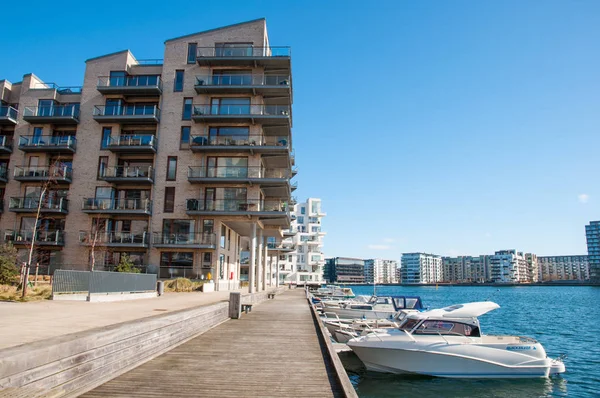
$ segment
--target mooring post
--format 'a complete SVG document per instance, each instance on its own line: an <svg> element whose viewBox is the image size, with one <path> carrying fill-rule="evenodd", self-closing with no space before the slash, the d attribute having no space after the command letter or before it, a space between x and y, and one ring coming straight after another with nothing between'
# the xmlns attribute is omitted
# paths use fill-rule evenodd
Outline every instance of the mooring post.
<svg viewBox="0 0 600 398"><path fill-rule="evenodd" d="M241 293L239 292L231 292L230 294L229 305L229 317L233 319L239 319L241 315Z"/></svg>

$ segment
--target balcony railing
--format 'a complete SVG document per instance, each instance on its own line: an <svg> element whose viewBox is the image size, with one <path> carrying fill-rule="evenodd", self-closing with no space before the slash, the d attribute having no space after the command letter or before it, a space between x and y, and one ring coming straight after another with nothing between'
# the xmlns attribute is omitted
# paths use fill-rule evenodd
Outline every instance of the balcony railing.
<svg viewBox="0 0 600 398"><path fill-rule="evenodd" d="M4 166L0 166L0 182L7 182L8 180L8 169Z"/></svg>
<svg viewBox="0 0 600 398"><path fill-rule="evenodd" d="M15 179L19 181L37 181L56 180L56 182L66 182L70 183L72 180L72 168L69 166L15 166L13 174Z"/></svg>
<svg viewBox="0 0 600 398"><path fill-rule="evenodd" d="M216 75L196 75L195 88L196 92L200 94L212 92L245 93L251 93L265 96L282 95L289 92L291 80L289 75L242 74L220 74Z"/></svg>
<svg viewBox="0 0 600 398"><path fill-rule="evenodd" d="M156 136L152 134L130 134L113 137L110 138L107 144L108 149L115 152L146 152L144 151L156 152L157 140Z"/></svg>
<svg viewBox="0 0 600 398"><path fill-rule="evenodd" d="M236 199L220 199L216 200L204 199L188 199L186 208L188 212L288 212L288 205L285 201L273 200Z"/></svg>
<svg viewBox="0 0 600 398"><path fill-rule="evenodd" d="M174 233L162 232L162 233L153 233L153 244L159 246L215 246L216 239L215 234L193 233Z"/></svg>
<svg viewBox="0 0 600 398"><path fill-rule="evenodd" d="M39 198L33 198L27 197L23 198L17 197L11 197L9 201L9 210L19 212L36 212L39 204ZM40 208L41 212L52 213L68 213L68 199L60 197L62 198L48 198L42 201Z"/></svg>
<svg viewBox="0 0 600 398"><path fill-rule="evenodd" d="M242 46L232 47L234 46L217 46L213 47L197 47L197 59L206 58L254 58L287 57L291 57L291 51L290 47L264 47Z"/></svg>
<svg viewBox="0 0 600 398"><path fill-rule="evenodd" d="M85 212L110 213L125 213L136 214L140 213L145 214L151 214L152 202L150 199L122 199L100 198L83 198L82 209Z"/></svg>
<svg viewBox="0 0 600 398"><path fill-rule="evenodd" d="M66 151L74 153L76 149L76 136L20 136L19 141L19 149L20 149L26 152L40 151Z"/></svg>
<svg viewBox="0 0 600 398"><path fill-rule="evenodd" d="M98 91L109 94L110 93L149 94L154 94L159 95L162 91L162 82L159 75L139 75L135 76L115 77L103 76L99 77L97 87Z"/></svg>
<svg viewBox="0 0 600 398"><path fill-rule="evenodd" d="M12 153L13 145L13 137L11 136L0 136L0 153Z"/></svg>
<svg viewBox="0 0 600 398"><path fill-rule="evenodd" d="M35 236L35 244L55 246L64 246L64 232L59 230L37 230ZM15 244L30 244L33 240L34 235L32 230L5 230L4 237L5 242L11 241Z"/></svg>
<svg viewBox="0 0 600 398"><path fill-rule="evenodd" d="M49 89L52 90L56 90L58 94L64 95L75 94L82 94L82 86L60 86L54 83L45 83L39 82L41 83L35 83L31 89L36 90L45 90Z"/></svg>
<svg viewBox="0 0 600 398"><path fill-rule="evenodd" d="M146 232L135 233L127 232L97 232L97 233L85 231L80 231L79 238L80 244L88 245L127 246L131 246L146 247L148 244L148 233Z"/></svg>
<svg viewBox="0 0 600 398"><path fill-rule="evenodd" d="M113 167L105 167L100 175L100 179L111 182L121 182L125 183L129 182L152 183L154 176L154 170L152 166L117 166Z"/></svg>
<svg viewBox="0 0 600 398"><path fill-rule="evenodd" d="M269 169L261 167L226 166L209 167L198 166L190 166L188 170L188 179L205 178L242 179L287 179L291 177L291 171L287 168L271 168Z"/></svg>
<svg viewBox="0 0 600 398"><path fill-rule="evenodd" d="M160 110L157 104L131 104L133 105L107 106L94 106L93 116L95 120L109 122L137 123L146 122L157 123L160 119Z"/></svg>
<svg viewBox="0 0 600 398"><path fill-rule="evenodd" d="M200 104L193 104L193 117L212 116L231 116L235 117L242 116L256 116L279 117L289 117L290 113L290 105L222 105Z"/></svg>
<svg viewBox="0 0 600 398"><path fill-rule="evenodd" d="M190 148L199 147L224 146L264 146L275 147L283 149L289 149L289 141L287 137L268 136L256 135L242 136L244 135L230 135L212 136L202 135L200 136L191 136L190 143ZM248 148L255 150L260 148Z"/></svg>
<svg viewBox="0 0 600 398"><path fill-rule="evenodd" d="M273 250L287 251L291 251L295 249L295 244L286 242L282 243L278 242L268 242L267 245L268 249Z"/></svg>
<svg viewBox="0 0 600 398"><path fill-rule="evenodd" d="M11 106L0 106L0 124L6 124L13 125L17 123L18 111L17 109Z"/></svg>
<svg viewBox="0 0 600 398"><path fill-rule="evenodd" d="M79 123L79 105L71 104L66 105L54 105L34 107L25 107L23 114L23 120L34 123L57 123L61 122L68 123Z"/></svg>

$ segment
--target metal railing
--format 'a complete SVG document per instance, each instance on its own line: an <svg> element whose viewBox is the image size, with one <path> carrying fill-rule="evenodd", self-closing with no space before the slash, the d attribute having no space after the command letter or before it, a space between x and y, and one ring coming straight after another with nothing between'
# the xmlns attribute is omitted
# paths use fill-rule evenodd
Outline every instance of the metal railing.
<svg viewBox="0 0 600 398"><path fill-rule="evenodd" d="M159 117L160 113L160 110L156 104L134 104L130 105L101 106L99 105L94 107L93 116L120 116L124 117L131 116L152 116Z"/></svg>
<svg viewBox="0 0 600 398"><path fill-rule="evenodd" d="M49 89L56 90L58 94L66 95L71 94L81 94L82 90L82 86L59 86L54 83L47 83L39 82L35 83L31 89L36 90L45 90Z"/></svg>
<svg viewBox="0 0 600 398"><path fill-rule="evenodd" d="M153 166L115 166L111 167L105 167L102 171L100 178L121 178L125 179L132 178L130 179L146 178L153 179L154 171Z"/></svg>
<svg viewBox="0 0 600 398"><path fill-rule="evenodd" d="M102 271L81 271L57 269L54 273L52 284L52 288L53 294L78 293L123 293L150 292L156 290L156 274L140 274Z"/></svg>
<svg viewBox="0 0 600 398"><path fill-rule="evenodd" d="M139 59L138 61L137 59L138 65L162 65L164 61L164 59Z"/></svg>
<svg viewBox="0 0 600 398"><path fill-rule="evenodd" d="M278 242L270 242L266 244L269 249L276 249L291 250L295 249L295 245L294 243L282 242L284 243Z"/></svg>
<svg viewBox="0 0 600 398"><path fill-rule="evenodd" d="M37 230L35 237L35 243L43 243L59 245L64 245L64 235L63 231L59 230ZM4 230L4 241L8 241L24 243L31 243L34 235L32 230Z"/></svg>
<svg viewBox="0 0 600 398"><path fill-rule="evenodd" d="M32 117L66 117L79 118L79 105L70 104L68 105L57 105L43 106L25 107L23 115L25 117L31 116Z"/></svg>
<svg viewBox="0 0 600 398"><path fill-rule="evenodd" d="M110 137L107 144L108 148L121 146L128 147L132 147L149 146L155 149L157 144L157 139L155 135L151 134L128 134L114 137Z"/></svg>
<svg viewBox="0 0 600 398"><path fill-rule="evenodd" d="M76 149L76 136L55 136L43 135L41 136L20 136L19 141L19 147L25 148L32 147L54 147L61 146Z"/></svg>
<svg viewBox="0 0 600 398"><path fill-rule="evenodd" d="M242 115L265 116L290 116L290 105L257 105L235 104L228 105L194 104L193 107L193 116L200 116L207 115L211 116L218 115L224 115L235 116Z"/></svg>
<svg viewBox="0 0 600 398"><path fill-rule="evenodd" d="M55 269L52 281L52 290L53 294L68 293L85 293L89 291L89 281L91 272L87 271L66 270L60 269Z"/></svg>
<svg viewBox="0 0 600 398"><path fill-rule="evenodd" d="M236 46L216 46L212 47L197 47L197 58L213 57L222 58L233 58L256 57L291 57L291 48L286 46L270 47L237 46Z"/></svg>
<svg viewBox="0 0 600 398"><path fill-rule="evenodd" d="M72 168L69 166L15 166L13 173L14 177L40 177L47 178L68 179L72 178Z"/></svg>
<svg viewBox="0 0 600 398"><path fill-rule="evenodd" d="M161 245L200 245L215 246L216 238L215 234L195 233L181 233L155 232L153 235L153 243Z"/></svg>
<svg viewBox="0 0 600 398"><path fill-rule="evenodd" d="M253 74L219 74L217 75L196 75L196 86L265 86L281 86L282 88L290 86L290 75L275 75Z"/></svg>
<svg viewBox="0 0 600 398"><path fill-rule="evenodd" d="M226 166L207 167L201 166L190 166L188 170L188 178L245 178L268 179L272 178L277 179L286 179L291 177L291 171L287 168L271 168L269 169L261 167Z"/></svg>
<svg viewBox="0 0 600 398"><path fill-rule="evenodd" d="M34 198L26 197L22 198L18 197L11 197L9 200L9 209L22 210L37 210L40 202L38 198ZM63 197L56 197L54 198L48 198L42 201L40 209L44 210L68 211L68 206L69 200Z"/></svg>
<svg viewBox="0 0 600 398"><path fill-rule="evenodd" d="M162 83L160 75L136 75L132 76L121 76L117 77L103 76L99 77L97 85L99 87L128 87L151 88L162 88Z"/></svg>
<svg viewBox="0 0 600 398"><path fill-rule="evenodd" d="M249 145L254 146L271 146L288 147L289 141L286 136L273 136L251 135L244 136L242 135L225 135L215 136L201 135L197 136L193 135L190 138L190 146L214 146L218 145L237 146L245 146Z"/></svg>
<svg viewBox="0 0 600 398"><path fill-rule="evenodd" d="M134 233L130 232L97 232L97 233L85 231L80 231L79 236L79 243L88 245L97 244L101 245L120 244L127 244L143 246L148 245L147 232Z"/></svg>
<svg viewBox="0 0 600 398"><path fill-rule="evenodd" d="M125 210L134 211L141 210L145 212L150 212L152 207L152 201L149 199L122 199L100 198L83 198L82 210Z"/></svg>
<svg viewBox="0 0 600 398"><path fill-rule="evenodd" d="M238 211L247 212L263 211L270 212L286 212L289 210L286 202L278 200L243 199L218 199L214 200L206 199L187 199L186 207L187 211L215 211L238 212Z"/></svg>
<svg viewBox="0 0 600 398"><path fill-rule="evenodd" d="M17 109L11 106L0 106L0 117L8 117L12 119L17 119L18 111Z"/></svg>

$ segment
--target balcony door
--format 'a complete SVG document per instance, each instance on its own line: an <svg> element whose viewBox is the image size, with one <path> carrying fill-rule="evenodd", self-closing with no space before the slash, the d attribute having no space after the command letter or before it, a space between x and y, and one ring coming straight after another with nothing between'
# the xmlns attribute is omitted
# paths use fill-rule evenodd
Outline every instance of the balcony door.
<svg viewBox="0 0 600 398"><path fill-rule="evenodd" d="M37 116L52 116L52 113L55 102L53 100L41 99L39 100L38 101L38 111Z"/></svg>

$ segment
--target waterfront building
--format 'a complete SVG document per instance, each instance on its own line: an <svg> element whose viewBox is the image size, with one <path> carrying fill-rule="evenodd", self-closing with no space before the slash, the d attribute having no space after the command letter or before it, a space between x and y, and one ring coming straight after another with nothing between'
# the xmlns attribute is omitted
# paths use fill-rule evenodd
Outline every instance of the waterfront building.
<svg viewBox="0 0 600 398"><path fill-rule="evenodd" d="M398 283L397 273L398 267L398 262L395 260L373 259L364 260L365 283Z"/></svg>
<svg viewBox="0 0 600 398"><path fill-rule="evenodd" d="M590 279L589 270L588 255L569 255L567 256L539 256L537 257L539 269L539 281L544 282L558 280L578 280L582 281Z"/></svg>
<svg viewBox="0 0 600 398"><path fill-rule="evenodd" d="M327 282L348 283L365 283L365 278L364 270L365 266L365 260L356 258L338 257L326 259L325 270L325 278Z"/></svg>
<svg viewBox="0 0 600 398"><path fill-rule="evenodd" d="M35 245L34 261L46 266L66 264L87 270L94 261L96 269L111 269L125 254L137 265L164 278L178 277L205 278L212 276L217 289L235 286L240 279L242 261L249 264L250 291L264 290L268 281L266 260L272 250L265 242L273 237L278 244L291 223L290 205L294 160L292 148L292 85L290 48L271 46L264 18L166 40L163 60L149 62L136 59L129 49L88 59L82 87L60 87L27 73L18 84L0 80L0 191L8 205L1 216L2 240L13 242L23 256L32 241ZM44 216L35 234L32 230L39 201ZM241 259L242 249L248 252L247 258Z"/></svg>
<svg viewBox="0 0 600 398"><path fill-rule="evenodd" d="M434 283L442 281L442 260L441 256L425 253L403 253L401 260L401 282L408 284L415 284Z"/></svg>
<svg viewBox="0 0 600 398"><path fill-rule="evenodd" d="M600 283L600 221L591 221L589 225L585 225L587 245L589 268L589 277L591 282L596 283Z"/></svg>
<svg viewBox="0 0 600 398"><path fill-rule="evenodd" d="M537 272L533 272L534 266L537 271L537 261L534 254L519 252L513 249L507 250L496 251L494 255L490 257L491 281L497 283L529 283L537 281Z"/></svg>

